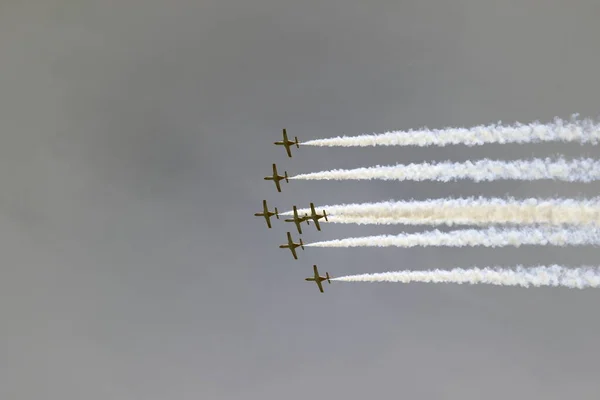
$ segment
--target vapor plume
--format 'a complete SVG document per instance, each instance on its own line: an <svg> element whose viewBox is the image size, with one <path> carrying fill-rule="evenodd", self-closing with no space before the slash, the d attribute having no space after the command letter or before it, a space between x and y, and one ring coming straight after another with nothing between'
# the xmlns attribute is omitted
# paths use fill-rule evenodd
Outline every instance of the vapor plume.
<svg viewBox="0 0 600 400"><path fill-rule="evenodd" d="M505 229L492 227L484 230L470 229L443 232L436 230L419 233L361 237L341 239L304 244L309 247L337 248L364 247L400 247L407 248L420 246L424 247L431 246L462 247L471 246L498 247L530 245L575 246L600 245L600 230L596 229L544 228L523 228Z"/></svg>
<svg viewBox="0 0 600 400"><path fill-rule="evenodd" d="M416 282L433 283L480 284L486 284L504 286L538 287L543 286L574 288L582 289L587 288L600 288L600 267L590 267L568 268L563 266L553 265L551 266L540 266L529 268L519 266L514 269L500 268L502 267L461 269L424 271L402 271L345 276L331 279L332 281L347 282L385 282L408 283Z"/></svg>
<svg viewBox="0 0 600 400"><path fill-rule="evenodd" d="M503 126L500 122L486 126L482 125L469 128L447 128L431 130L425 127L419 130L397 131L382 133L365 134L357 136L343 136L331 138L312 140L300 144L307 146L347 147L385 146L441 146L461 144L468 146L476 146L491 143L529 143L552 142L572 142L597 145L600 141L600 125L589 119L577 120L578 115L574 114L569 122L556 117L553 123L543 124L537 121L532 123L526 124L517 123Z"/></svg>
<svg viewBox="0 0 600 400"><path fill-rule="evenodd" d="M476 182L502 180L519 180L523 181L542 180L554 180L570 182L589 182L600 180L600 162L589 158L570 161L562 159L554 160L547 158L542 159L507 161L500 161L488 159L458 163L447 162L437 163L424 163L389 166L378 166L343 170L339 169L297 175L289 178L300 180L371 180L375 179L392 181L423 181L427 180L445 182L463 179L471 180Z"/></svg>
<svg viewBox="0 0 600 400"><path fill-rule="evenodd" d="M421 201L390 201L375 203L334 205L328 206L320 206L319 209L325 209L329 217L329 222L336 223L428 225L473 225L478 226L490 224L514 224L519 225L534 224L557 225L600 225L600 199L596 198L585 200L563 199L538 199L532 198L523 200L492 198L481 198L436 199ZM310 212L303 208L299 213Z"/></svg>

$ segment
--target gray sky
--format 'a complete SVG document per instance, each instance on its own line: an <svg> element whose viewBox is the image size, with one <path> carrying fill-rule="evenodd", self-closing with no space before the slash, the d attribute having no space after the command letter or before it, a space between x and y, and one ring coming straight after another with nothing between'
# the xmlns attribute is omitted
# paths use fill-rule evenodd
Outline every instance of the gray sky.
<svg viewBox="0 0 600 400"><path fill-rule="evenodd" d="M584 117L597 117L600 90L597 16L600 12L597 1L546 2L416 1L194 1L122 0L118 2L5 0L0 6L0 249L3 259L0 286L0 396L4 399L276 399L392 397L428 399L593 399L600 389L597 344L599 291L411 284L331 284L323 295L305 281L313 263L334 275L395 270L526 264L596 264L597 249L512 248L504 249L307 249L295 260L277 247L291 228L280 223L270 230L254 214L264 198L282 211L298 205L454 196L593 196L600 185L502 182L498 183L290 182L277 194L271 182L262 181L273 161L290 174L401 162L566 155L600 156L598 148L575 145L494 145L481 147L340 149L302 148L289 160L282 149L272 145L284 127L302 140L419 127L469 126L482 123L545 120L578 112ZM326 225L321 233L310 227L302 238L307 242L352 236L400 232L403 226L383 227Z"/></svg>

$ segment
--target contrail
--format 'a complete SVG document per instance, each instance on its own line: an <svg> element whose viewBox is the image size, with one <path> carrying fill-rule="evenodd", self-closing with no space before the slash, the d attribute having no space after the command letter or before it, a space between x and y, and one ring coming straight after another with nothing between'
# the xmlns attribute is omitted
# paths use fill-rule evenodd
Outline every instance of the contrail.
<svg viewBox="0 0 600 400"><path fill-rule="evenodd" d="M436 230L420 233L409 234L389 235L349 238L305 244L305 246L320 247L400 247L407 248L419 246L425 247L430 246L465 247L470 246L501 247L510 246L519 247L523 245L581 246L589 245L600 246L600 230L596 229L583 230L555 228L543 228L499 229L492 227L484 230L469 229L444 232Z"/></svg>
<svg viewBox="0 0 600 400"><path fill-rule="evenodd" d="M600 198L584 200L562 199L538 199L532 198L523 200L492 198L481 198L438 199L421 201L390 201L377 203L355 204L347 204L319 207L325 209L329 216L329 222L336 223L428 225L474 225L478 226L490 224L537 224L560 225L566 224L577 225L600 225ZM309 209L300 209L299 213L308 213Z"/></svg>
<svg viewBox="0 0 600 400"><path fill-rule="evenodd" d="M543 124L537 121L529 124L516 123L511 126L502 126L500 122L486 126L482 125L469 128L449 128L429 130L425 127L419 130L395 131L377 134L365 134L353 137L347 136L313 140L301 143L306 146L349 147L384 146L417 146L422 147L434 145L441 146L460 144L468 146L475 146L490 143L529 143L552 142L576 142L597 145L600 141L600 125L589 119L577 120L578 114L574 114L570 122L555 118L553 123Z"/></svg>
<svg viewBox="0 0 600 400"><path fill-rule="evenodd" d="M563 266L553 265L551 266L540 266L529 268L518 266L514 269L510 269L498 267L479 269L481 268L423 271L403 271L345 276L331 279L332 281L351 282L390 282L409 283L413 282L436 283L481 284L487 284L505 286L537 287L544 286L562 287L583 289L588 287L595 288L600 287L600 267L590 267L568 268Z"/></svg>
<svg viewBox="0 0 600 400"><path fill-rule="evenodd" d="M401 181L423 181L428 180L445 182L463 179L472 180L476 182L500 180L504 179L530 181L535 180L557 180L571 182L589 182L600 180L600 162L589 158L570 161L562 159L554 160L548 158L542 159L507 161L500 161L487 159L460 163L445 162L439 163L425 163L389 166L376 166L367 168L341 169L302 174L291 177L289 179L308 180L370 180L375 179Z"/></svg>

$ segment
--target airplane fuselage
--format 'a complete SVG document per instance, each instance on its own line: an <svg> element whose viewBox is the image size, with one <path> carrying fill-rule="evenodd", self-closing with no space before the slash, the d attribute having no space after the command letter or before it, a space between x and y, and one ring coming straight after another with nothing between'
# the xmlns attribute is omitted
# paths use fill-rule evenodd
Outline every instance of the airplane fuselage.
<svg viewBox="0 0 600 400"><path fill-rule="evenodd" d="M273 212L268 212L266 213L257 213L253 215L257 216L264 217L268 222L272 216L275 216L275 213Z"/></svg>
<svg viewBox="0 0 600 400"><path fill-rule="evenodd" d="M290 219L286 219L283 221L288 222L301 223L306 221L308 219L304 218L294 218Z"/></svg>
<svg viewBox="0 0 600 400"><path fill-rule="evenodd" d="M301 244L292 242L289 242L286 244L279 245L280 248L284 248L295 249L301 246Z"/></svg>

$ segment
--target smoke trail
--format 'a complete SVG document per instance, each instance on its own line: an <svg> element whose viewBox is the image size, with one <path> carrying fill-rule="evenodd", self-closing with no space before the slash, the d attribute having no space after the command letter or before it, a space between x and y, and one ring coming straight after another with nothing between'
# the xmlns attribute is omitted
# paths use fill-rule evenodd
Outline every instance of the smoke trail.
<svg viewBox="0 0 600 400"><path fill-rule="evenodd" d="M600 141L600 125L589 119L577 121L578 114L574 114L570 122L555 118L554 123L542 124L537 121L529 124L517 123L511 126L502 126L500 122L486 126L481 125L469 128L449 128L430 130L425 127L420 130L400 131L395 131L378 134L366 134L353 137L345 136L307 141L300 144L309 146L348 147L387 146L417 146L422 147L434 145L439 146L462 144L469 146L482 145L488 143L529 143L552 142L578 142L582 144L588 143L595 145Z"/></svg>
<svg viewBox="0 0 600 400"><path fill-rule="evenodd" d="M310 243L304 246L321 247L402 247L407 248L419 246L439 246L456 247L475 246L496 247L532 245L575 246L593 245L600 246L600 230L596 229L585 230L546 228L498 229L492 227L485 230L468 229L443 232L436 230L420 233L411 234L387 235L341 239Z"/></svg>
<svg viewBox="0 0 600 400"><path fill-rule="evenodd" d="M590 159L579 159L568 162L563 159L553 160L546 158L527 161L520 160L514 161L498 161L486 159L473 162L455 163L448 162L438 163L426 163L390 166L380 166L343 170L342 169L297 175L289 178L304 180L370 180L374 179L404 181L408 180L417 181L431 180L445 182L461 179L469 179L476 182L506 179L519 180L538 180L549 179L573 182L588 182L600 180L600 162Z"/></svg>
<svg viewBox="0 0 600 400"><path fill-rule="evenodd" d="M321 207L325 209L329 216L329 222L334 223L432 225L474 225L479 226L489 224L539 224L560 225L564 224L587 225L600 225L600 198L579 201L571 199L538 199L532 198L523 200L491 198L489 199L479 198L440 199L420 201L409 201L338 205ZM304 213L309 211L303 209L298 211Z"/></svg>
<svg viewBox="0 0 600 400"><path fill-rule="evenodd" d="M392 282L409 283L413 282L436 283L481 284L487 284L505 286L539 287L544 286L575 288L581 289L589 287L596 288L600 287L600 267L592 267L568 268L561 266L553 265L551 266L541 266L530 268L519 266L514 269L509 269L497 267L480 269L481 268L423 271L403 271L345 276L331 279L332 281L351 282Z"/></svg>

